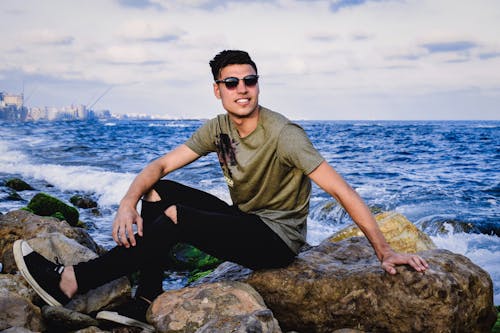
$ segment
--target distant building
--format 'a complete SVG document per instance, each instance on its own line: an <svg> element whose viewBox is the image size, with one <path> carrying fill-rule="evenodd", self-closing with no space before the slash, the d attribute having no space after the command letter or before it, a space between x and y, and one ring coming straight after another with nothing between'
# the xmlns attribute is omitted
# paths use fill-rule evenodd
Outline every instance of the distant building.
<svg viewBox="0 0 500 333"><path fill-rule="evenodd" d="M4 120L17 121L24 121L28 113L28 109L23 105L24 99L24 95L17 95L9 94L4 92L0 92L0 119Z"/></svg>
<svg viewBox="0 0 500 333"><path fill-rule="evenodd" d="M9 94L4 92L0 92L0 120L17 121L33 121L46 120L50 121L65 120L83 120L104 119L108 119L112 117L110 110L90 110L84 105L73 105L60 108L50 107L36 107L28 108L24 106L24 98L23 94L19 95Z"/></svg>

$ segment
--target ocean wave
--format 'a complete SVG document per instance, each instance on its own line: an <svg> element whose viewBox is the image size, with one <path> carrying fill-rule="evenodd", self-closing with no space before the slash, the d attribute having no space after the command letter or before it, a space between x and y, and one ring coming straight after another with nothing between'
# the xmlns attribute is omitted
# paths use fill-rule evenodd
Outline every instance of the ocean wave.
<svg viewBox="0 0 500 333"><path fill-rule="evenodd" d="M85 166L64 166L56 164L34 164L30 163L29 158L21 152L14 150L9 150L7 145L2 145L0 149L0 169L3 173L17 175L30 178L37 180L43 180L63 191L78 191L92 193L98 198L100 205L108 206L118 204L132 181L135 175L130 173L122 173L109 171L95 167Z"/></svg>

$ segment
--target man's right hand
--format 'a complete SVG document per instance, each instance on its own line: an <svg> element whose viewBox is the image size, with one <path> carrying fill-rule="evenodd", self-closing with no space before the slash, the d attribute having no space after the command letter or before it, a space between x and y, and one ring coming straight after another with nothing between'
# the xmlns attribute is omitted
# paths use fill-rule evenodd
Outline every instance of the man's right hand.
<svg viewBox="0 0 500 333"><path fill-rule="evenodd" d="M134 231L133 224L137 224L137 231L138 235L142 237L143 233L143 221L141 217L138 213L135 207L128 205L122 203L119 208L113 222L112 235L115 242L120 246L125 246L126 248L136 245L136 240L134 235Z"/></svg>

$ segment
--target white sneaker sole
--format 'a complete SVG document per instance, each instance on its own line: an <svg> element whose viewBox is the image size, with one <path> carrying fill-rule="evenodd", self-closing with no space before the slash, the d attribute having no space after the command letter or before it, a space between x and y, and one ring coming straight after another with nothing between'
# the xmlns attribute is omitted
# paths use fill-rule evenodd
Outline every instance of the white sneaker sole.
<svg viewBox="0 0 500 333"><path fill-rule="evenodd" d="M118 323L123 325L130 326L138 327L143 329L142 333L143 332L154 332L155 330L153 326L137 320L121 315L116 312L110 311L101 311L96 314L96 319L106 320Z"/></svg>
<svg viewBox="0 0 500 333"><path fill-rule="evenodd" d="M13 252L15 261L19 271L24 278L35 291L48 305L53 306L62 306L62 304L55 299L40 286L30 273L28 269L24 260L24 256L29 254L34 250L29 246L27 242L23 240L16 240L13 245Z"/></svg>

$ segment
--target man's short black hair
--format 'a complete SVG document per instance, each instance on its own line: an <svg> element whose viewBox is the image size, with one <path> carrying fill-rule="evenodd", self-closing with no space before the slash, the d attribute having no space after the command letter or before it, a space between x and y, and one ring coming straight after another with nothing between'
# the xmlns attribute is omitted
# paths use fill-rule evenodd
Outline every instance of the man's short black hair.
<svg viewBox="0 0 500 333"><path fill-rule="evenodd" d="M229 65L238 64L248 64L252 66L257 74L257 67L247 52L239 50L224 50L219 53L209 62L212 72L214 79L215 80L219 79L220 71L225 67Z"/></svg>

